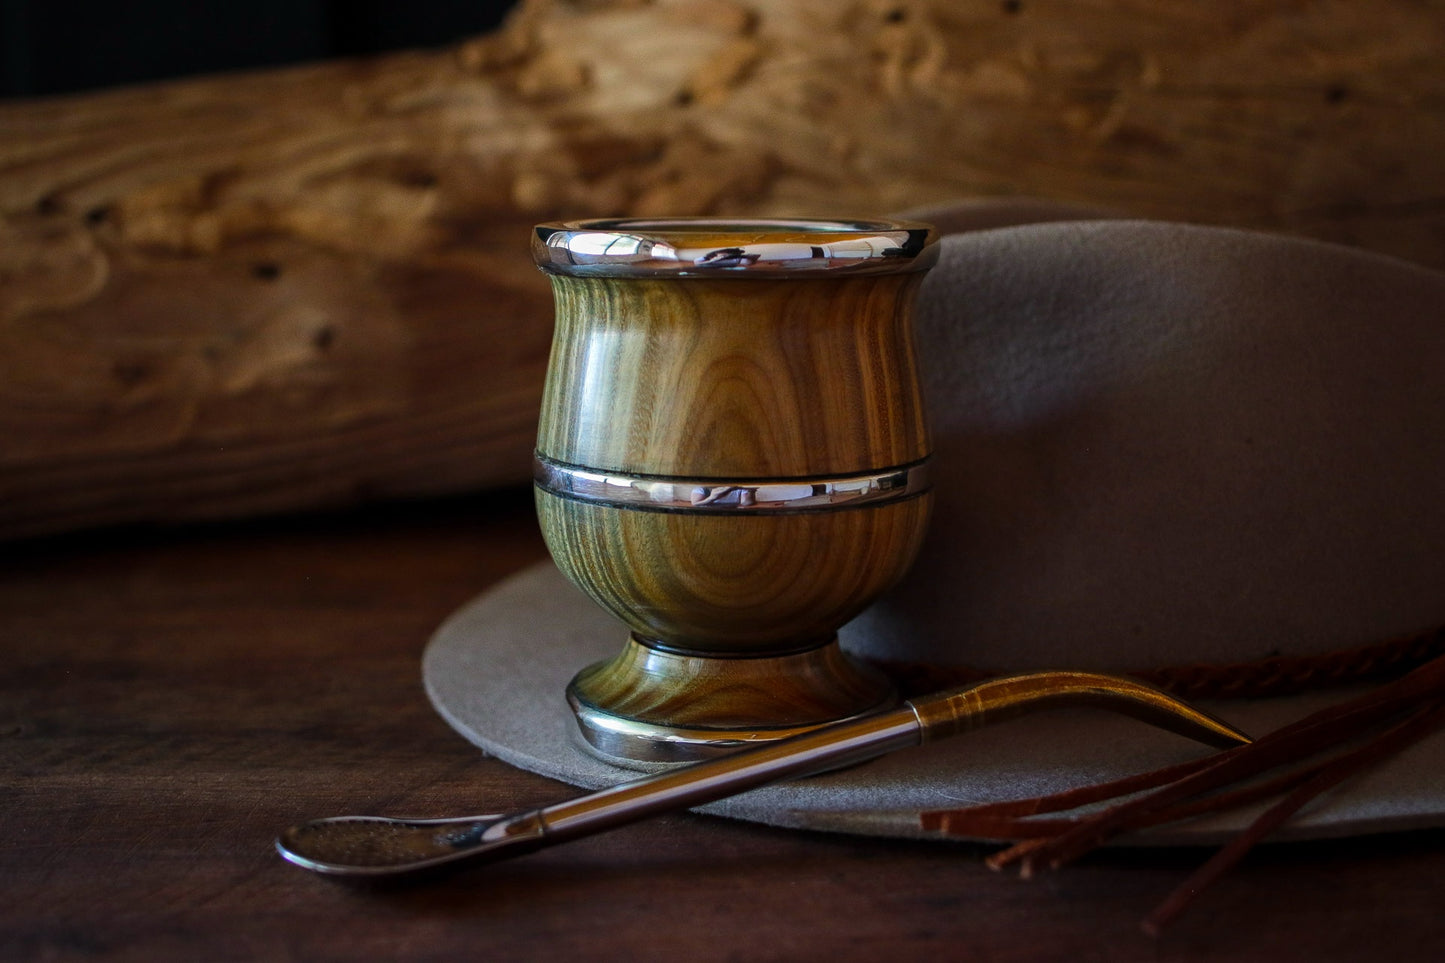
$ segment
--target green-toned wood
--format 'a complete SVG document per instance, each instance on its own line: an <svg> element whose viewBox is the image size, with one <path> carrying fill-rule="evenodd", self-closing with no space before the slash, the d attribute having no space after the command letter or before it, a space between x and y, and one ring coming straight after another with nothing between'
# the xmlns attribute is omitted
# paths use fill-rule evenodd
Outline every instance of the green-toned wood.
<svg viewBox="0 0 1445 963"><path fill-rule="evenodd" d="M719 656L756 655L794 650L830 640L838 628L901 577L915 555L926 530L931 494L877 506L787 515L705 515L632 510L562 498L539 490L536 499L541 526L554 560L566 575L645 640L658 640L676 649Z"/></svg>
<svg viewBox="0 0 1445 963"><path fill-rule="evenodd" d="M603 221L576 251L539 232L533 253L552 275L557 321L539 430L539 454L584 469L687 481L707 479L740 484L872 473L922 461L930 451L911 330L911 306L930 259L864 249L832 261L850 235L822 222L755 222L750 225L668 221L631 225L609 240L614 227ZM926 492L900 500L790 512L696 511L675 504L655 511L556 494L539 486L536 506L544 535L560 570L634 632L621 656L580 673L569 691L583 731L596 751L624 762L668 761L707 754L736 740L762 740L875 709L893 697L887 682L861 669L838 650L835 631L902 576L921 545L932 499ZM740 269L700 278L685 251L734 252ZM746 260L745 247L755 253L797 251L820 262L798 267ZM617 244L625 260L599 269L594 257Z"/></svg>
<svg viewBox="0 0 1445 963"><path fill-rule="evenodd" d="M539 430L538 451L559 460L595 468L694 477L766 478L855 473L909 463L928 454L929 443L917 385L916 361L910 330L911 305L923 275L917 272L878 277L778 279L649 279L552 277L558 320Z"/></svg>
<svg viewBox="0 0 1445 963"><path fill-rule="evenodd" d="M768 658L713 658L659 650L630 639L617 657L584 669L573 681L569 695L589 707L605 707L611 713L637 722L680 730L697 729L705 739L714 730L770 730L767 735L779 738L862 712L886 708L898 699L894 687L881 673L848 657L835 641L806 651Z"/></svg>

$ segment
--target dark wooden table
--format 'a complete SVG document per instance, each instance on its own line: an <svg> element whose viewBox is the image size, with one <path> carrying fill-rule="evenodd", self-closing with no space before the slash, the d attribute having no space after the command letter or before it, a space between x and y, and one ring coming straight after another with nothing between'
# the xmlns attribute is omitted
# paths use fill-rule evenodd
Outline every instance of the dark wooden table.
<svg viewBox="0 0 1445 963"><path fill-rule="evenodd" d="M985 869L983 847L902 842L782 831L683 813L506 863L405 887L363 888L318 878L282 862L271 849L276 830L306 816L362 811L440 814L536 806L575 791L485 757L434 715L421 688L418 660L431 630L465 600L545 554L524 491L499 495L359 514L156 533L112 533L3 546L0 564L0 959L270 960L274 959L919 960L1437 960L1445 950L1445 831L1264 847L1208 894L1157 942L1142 935L1136 924L1203 856L1190 850L1108 851L1058 873L1026 882Z"/></svg>

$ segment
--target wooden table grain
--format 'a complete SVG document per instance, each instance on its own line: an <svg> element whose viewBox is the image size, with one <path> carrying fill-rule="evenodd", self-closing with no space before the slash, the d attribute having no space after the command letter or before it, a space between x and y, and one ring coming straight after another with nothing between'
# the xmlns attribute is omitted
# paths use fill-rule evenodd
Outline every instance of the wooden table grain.
<svg viewBox="0 0 1445 963"><path fill-rule="evenodd" d="M271 849L276 830L303 817L344 812L446 813L536 806L576 791L485 757L433 714L422 689L418 661L430 631L466 599L545 555L525 491L358 513L166 532L119 532L0 546L0 960L258 960L886 960L1435 960L1445 942L1445 831L1264 847L1155 941L1137 923L1203 856L1195 850L1106 851L1060 873L1025 882L984 868L985 847L891 841L779 830L682 813L524 858L413 885L361 887L318 878L282 862Z"/></svg>

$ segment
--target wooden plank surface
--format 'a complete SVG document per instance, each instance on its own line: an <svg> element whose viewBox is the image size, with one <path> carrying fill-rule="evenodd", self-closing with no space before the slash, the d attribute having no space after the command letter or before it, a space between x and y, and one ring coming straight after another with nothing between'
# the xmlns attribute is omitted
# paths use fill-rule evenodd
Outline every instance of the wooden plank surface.
<svg viewBox="0 0 1445 963"><path fill-rule="evenodd" d="M411 887L359 888L317 878L282 862L270 848L276 830L302 817L345 812L445 813L535 806L570 795L574 790L485 758L433 714L420 687L419 658L430 631L456 607L503 576L545 556L525 492L368 513L157 534L134 532L11 544L0 559L0 892L0 958L8 960L560 959L813 960L1434 960L1445 937L1445 832L1429 832L1264 848L1210 892L1156 944L1136 924L1203 856L1193 850L1110 851L1029 883L987 871L981 848L794 833L683 813L524 858Z"/></svg>
<svg viewBox="0 0 1445 963"><path fill-rule="evenodd" d="M1032 197L1129 215L1314 236L1445 268L1445 71L1445 7L1426 0L1351 3L1326 0L1028 0L1024 2L743 0L528 0L503 30L448 49L0 105L0 538L121 522L232 517L525 483L550 332L551 302L526 253L528 228L550 218L641 214L874 214L977 197Z"/></svg>

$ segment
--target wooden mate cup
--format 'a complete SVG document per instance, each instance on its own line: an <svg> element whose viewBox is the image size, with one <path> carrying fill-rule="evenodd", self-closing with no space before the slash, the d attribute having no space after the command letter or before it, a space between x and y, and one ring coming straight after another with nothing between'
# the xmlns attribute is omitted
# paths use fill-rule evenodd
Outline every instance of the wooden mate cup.
<svg viewBox="0 0 1445 963"><path fill-rule="evenodd" d="M553 281L556 323L534 464L537 511L551 555L567 576L632 630L620 655L580 671L566 692L589 748L604 759L636 767L695 759L882 709L897 699L888 680L840 650L835 631L902 576L922 541L930 510L929 438L919 391L911 318L913 296L938 255L937 234L927 225L899 221L624 219L553 223L535 229L533 257Z"/></svg>

